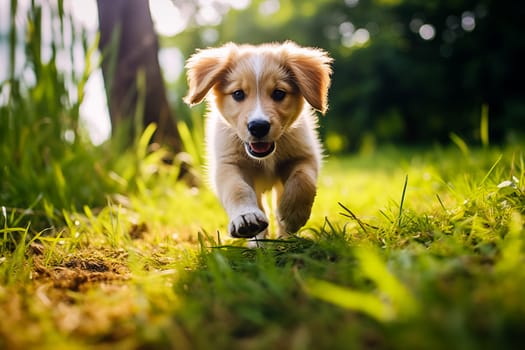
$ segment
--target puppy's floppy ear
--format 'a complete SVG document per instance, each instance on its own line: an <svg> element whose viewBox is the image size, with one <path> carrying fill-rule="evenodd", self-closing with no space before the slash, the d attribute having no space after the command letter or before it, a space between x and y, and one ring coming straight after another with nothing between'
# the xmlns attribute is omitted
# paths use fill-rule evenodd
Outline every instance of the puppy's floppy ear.
<svg viewBox="0 0 525 350"><path fill-rule="evenodd" d="M309 104L315 109L319 111L324 115L328 108L328 91L330 84L330 76L332 72L331 67L333 60L325 51L315 48L308 48L300 47L291 42L286 42L283 47L287 53L287 59L286 64L291 71L294 77L294 81Z"/></svg>
<svg viewBox="0 0 525 350"><path fill-rule="evenodd" d="M184 97L184 101L191 106L200 103L204 98L208 92L218 81L229 66L231 59L231 54L234 44L230 43L218 48L211 48L200 50L191 56L186 62L187 78L189 89L188 94Z"/></svg>

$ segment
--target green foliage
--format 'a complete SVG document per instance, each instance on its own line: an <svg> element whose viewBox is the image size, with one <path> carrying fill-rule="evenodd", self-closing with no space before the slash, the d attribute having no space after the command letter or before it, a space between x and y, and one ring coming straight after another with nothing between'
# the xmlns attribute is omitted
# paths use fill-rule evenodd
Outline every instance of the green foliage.
<svg viewBox="0 0 525 350"><path fill-rule="evenodd" d="M372 144L399 142L414 144L437 142L448 143L451 132L468 141L486 145L490 139L498 143L510 138L523 137L524 96L525 91L515 76L523 76L523 66L519 60L524 48L521 20L525 7L515 2L482 0L431 2L407 0L403 1L353 1L325 0L309 1L293 0L279 1L253 0L247 9L229 11L219 26L195 28L177 35L170 43L181 49L186 57L196 49L229 41L252 43L293 40L303 45L323 47L335 58L333 80L330 96L330 110L322 122L323 136L341 139L330 151L351 150L365 148ZM424 24L432 26L434 35L430 40L423 39L419 32ZM216 31L218 41L206 41L209 31ZM180 91L186 90L186 83L181 79Z"/></svg>
<svg viewBox="0 0 525 350"><path fill-rule="evenodd" d="M79 107L82 101L84 85L90 73L90 53L96 46L96 42L89 49L84 35L79 38L85 50L87 64L84 72L78 77L73 70L66 72L60 69L57 56L59 51L67 54L70 49L64 46L66 33L75 33L76 29L71 21L61 21L61 26L50 44L51 58L44 60L42 52L46 46L42 41L42 8L36 4L27 11L27 27L25 33L26 62L23 68L25 74L15 76L14 69L17 60L22 59L12 53L9 64L12 69L10 78L0 85L2 95L5 99L0 107L0 169L1 173L0 188L0 203L11 211L22 211L18 208L29 208L37 214L32 220L54 220L62 208L70 209L79 207L84 204L101 205L105 200L103 193L112 189L107 176L99 171L106 167L101 157L102 151L92 146L85 131L79 123ZM15 48L18 41L16 36L17 30L13 16L10 31L12 35L10 47ZM38 212L42 214L42 218L38 218ZM77 91L72 90L73 85Z"/></svg>
<svg viewBox="0 0 525 350"><path fill-rule="evenodd" d="M111 197L123 192L143 190L153 182L156 173L163 171L162 159L167 151L161 149L154 152L149 151L149 142L155 129L154 125L140 131L130 146L123 132L101 146L94 146L89 139L86 128L79 119L79 107L83 101L85 85L92 72L100 63L93 61L93 52L97 47L97 41L88 44L87 35L64 11L62 1L54 6L35 3L27 9L27 28L21 31L17 27L13 15L10 30L10 77L0 84L0 195L0 205L7 214L2 218L7 225L18 226L30 223L29 228L34 233L44 229L58 230L67 220L68 213L91 207L98 208L112 201ZM72 63L80 47L86 65L80 74L72 67L61 65L59 57L69 56ZM22 68L23 74L15 72L16 62L22 59L15 54L20 32L24 35L25 63ZM61 24L51 28L43 27L42 6L47 6L51 11L49 22ZM43 32L52 30L51 43L42 41ZM177 176L178 168L174 167L170 172L174 183ZM12 10L16 13L17 1L12 1ZM50 53L50 58L44 58L44 53Z"/></svg>

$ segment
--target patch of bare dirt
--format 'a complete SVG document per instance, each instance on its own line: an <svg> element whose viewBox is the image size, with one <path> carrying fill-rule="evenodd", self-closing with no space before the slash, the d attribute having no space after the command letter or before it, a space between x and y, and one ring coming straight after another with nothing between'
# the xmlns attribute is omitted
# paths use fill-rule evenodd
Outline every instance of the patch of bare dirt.
<svg viewBox="0 0 525 350"><path fill-rule="evenodd" d="M104 344L119 344L126 341L137 330L132 320L136 312L134 291L127 283L131 275L127 265L127 254L124 250L98 249L91 248L78 251L50 262L45 260L45 248L38 244L32 244L28 252L33 262L31 277L33 283L4 288L0 285L0 348L33 348L41 346L47 336L44 332L53 330L60 333L82 338L89 342Z"/></svg>
<svg viewBox="0 0 525 350"><path fill-rule="evenodd" d="M34 279L43 282L51 280L54 288L65 290L78 291L83 291L88 289L98 283L109 283L123 281L129 279L129 270L122 260L122 256L118 256L118 252L97 252L89 251L66 257L63 262L55 266L47 266L43 261L42 256L35 256L34 261ZM120 255L126 255L122 251Z"/></svg>

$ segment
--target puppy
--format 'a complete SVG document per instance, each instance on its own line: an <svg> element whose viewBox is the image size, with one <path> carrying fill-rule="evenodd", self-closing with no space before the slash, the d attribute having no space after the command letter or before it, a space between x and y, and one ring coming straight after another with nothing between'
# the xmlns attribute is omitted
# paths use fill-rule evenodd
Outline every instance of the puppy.
<svg viewBox="0 0 525 350"><path fill-rule="evenodd" d="M280 44L264 44L259 46L227 44L222 47L199 50L186 63L189 91L184 100L190 105L199 104L206 96L209 108L206 123L206 141L208 157L208 169L212 185L229 217L229 233L233 238L266 238L269 220L263 211L262 193L274 189L278 236L285 236L296 232L308 221L316 192L316 183L322 155L322 150L317 133L317 119L313 110L325 113L328 107L327 98L330 81L332 59L321 49L300 47L291 41Z"/></svg>

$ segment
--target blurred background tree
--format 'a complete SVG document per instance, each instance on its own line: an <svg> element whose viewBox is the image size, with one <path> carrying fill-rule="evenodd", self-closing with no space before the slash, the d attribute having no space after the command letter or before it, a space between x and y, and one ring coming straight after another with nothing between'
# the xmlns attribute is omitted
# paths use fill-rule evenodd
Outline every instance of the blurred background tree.
<svg viewBox="0 0 525 350"><path fill-rule="evenodd" d="M482 105L488 106L490 118L490 138L492 142L503 142L518 138L525 130L525 99L523 59L525 55L524 27L521 22L525 15L525 3L506 0L451 0L435 2L416 0L266 0L238 1L235 9L226 1L219 0L194 3L188 11L187 2L174 0L174 4L195 20L183 32L162 41L164 46L177 46L187 58L196 48L219 45L225 42L258 43L272 41L294 40L302 45L317 46L328 50L335 59L333 83L330 95L331 107L327 117L322 120L322 131L330 151L345 151L365 148L381 143L427 144L437 142L448 142L452 132L470 142L479 142ZM178 96L183 95L186 88L183 76L175 86ZM183 107L178 106L182 113L189 113ZM220 14L222 21L213 21Z"/></svg>
<svg viewBox="0 0 525 350"><path fill-rule="evenodd" d="M133 134L141 131L151 123L155 123L158 127L151 141L167 146L174 154L182 151L182 142L176 126L176 121L169 105L158 59L159 46L147 1L143 0L97 0L100 38L99 43L99 48L103 55L102 65L111 121L114 126L137 115L137 106L141 108L139 112L141 124L140 130L133 130L133 123L128 123L131 130L130 142L134 138ZM140 89L144 90L141 103ZM143 86L139 86L141 73Z"/></svg>

